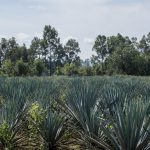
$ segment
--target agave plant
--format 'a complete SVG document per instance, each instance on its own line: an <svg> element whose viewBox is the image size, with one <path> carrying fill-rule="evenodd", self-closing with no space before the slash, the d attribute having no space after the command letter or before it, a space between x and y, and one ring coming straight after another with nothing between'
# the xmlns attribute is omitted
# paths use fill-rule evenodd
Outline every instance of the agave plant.
<svg viewBox="0 0 150 150"><path fill-rule="evenodd" d="M102 95L103 101L104 99L103 104L106 102L105 109L101 109L104 114L104 115L107 120L107 124L101 124L100 126L105 135L111 142L116 150L136 150L147 149L149 148L150 134L150 118L149 114L150 104L149 98L147 96L143 96L138 94L135 97L130 91L123 89L119 89L111 87L112 88L107 88L107 92L106 90ZM107 110L107 114L105 110L106 108Z"/></svg>
<svg viewBox="0 0 150 150"><path fill-rule="evenodd" d="M68 149L68 146L64 139L64 134L65 136L66 129L64 124L65 120L57 114L50 111L48 111L39 126L39 131L43 139L44 143L44 149L47 150L53 150L64 149Z"/></svg>
<svg viewBox="0 0 150 150"><path fill-rule="evenodd" d="M79 132L81 138L86 144L86 148L93 149L97 148L97 146L100 148L109 147L107 148L111 147L105 142L105 139L102 132L101 133L100 125L101 119L101 115L98 109L99 101L98 103L99 96L99 92L100 84L95 80L88 80L88 81L84 79L76 79L72 81L71 80L70 89L66 96L67 100L66 104L61 103L67 112L66 114L71 116L72 120L72 124L71 122L70 124L75 131L76 129L77 135ZM97 138L97 137L102 140L98 142ZM98 144L96 142L97 140Z"/></svg>
<svg viewBox="0 0 150 150"><path fill-rule="evenodd" d="M0 96L0 110L2 108L4 104L4 100L3 96Z"/></svg>
<svg viewBox="0 0 150 150"><path fill-rule="evenodd" d="M3 149L7 148L11 150L16 150L23 149L23 150L27 148L28 146L27 137L26 139L23 132L24 128L24 123L26 115L27 109L27 104L20 101L21 102L13 100L11 101L6 102L6 103L0 110L0 145L1 149Z"/></svg>

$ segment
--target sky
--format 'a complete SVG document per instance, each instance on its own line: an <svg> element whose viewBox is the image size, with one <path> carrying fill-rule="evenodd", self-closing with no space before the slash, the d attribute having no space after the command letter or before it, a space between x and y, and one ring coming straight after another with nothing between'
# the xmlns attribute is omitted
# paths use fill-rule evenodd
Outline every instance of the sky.
<svg viewBox="0 0 150 150"><path fill-rule="evenodd" d="M90 58L93 53L92 48L94 41L99 34L108 36L115 35L118 33L120 33L125 36L141 38L144 34L148 34L150 31L150 0L0 0L0 38L4 37L7 38L14 36L20 44L25 43L29 45L34 36L42 37L43 29L45 25L50 25L56 28L63 44L70 38L74 38L79 42L81 50L81 54L80 55L82 59Z"/></svg>

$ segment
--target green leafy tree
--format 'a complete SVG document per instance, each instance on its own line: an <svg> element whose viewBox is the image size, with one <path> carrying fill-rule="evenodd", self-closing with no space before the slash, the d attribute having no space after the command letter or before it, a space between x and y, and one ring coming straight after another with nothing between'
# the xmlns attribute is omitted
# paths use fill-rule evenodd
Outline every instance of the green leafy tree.
<svg viewBox="0 0 150 150"><path fill-rule="evenodd" d="M108 73L109 72L119 74L135 75L139 75L146 74L143 72L146 65L146 63L145 59L141 56L140 57L140 53L136 50L135 51L134 47L130 46L131 47L126 47L123 49L119 49L114 52L113 53L107 60Z"/></svg>
<svg viewBox="0 0 150 150"><path fill-rule="evenodd" d="M2 65L2 69L4 73L5 74L9 76L13 76L15 72L14 65L10 59L6 59L3 63Z"/></svg>
<svg viewBox="0 0 150 150"><path fill-rule="evenodd" d="M124 37L120 34L116 35L118 36L111 36L107 38L108 50L109 54L111 54L116 50L119 48L122 49L128 45L128 46L132 44L131 39L130 41L129 37Z"/></svg>
<svg viewBox="0 0 150 150"><path fill-rule="evenodd" d="M75 75L79 74L78 73L78 67L73 63L69 64L66 64L63 69L64 75L70 76Z"/></svg>
<svg viewBox="0 0 150 150"><path fill-rule="evenodd" d="M63 75L63 69L65 68L61 67L56 67L55 74L58 75Z"/></svg>
<svg viewBox="0 0 150 150"><path fill-rule="evenodd" d="M59 44L57 48L54 53L54 60L55 68L58 67L63 67L65 63L65 52L63 47L62 44Z"/></svg>
<svg viewBox="0 0 150 150"><path fill-rule="evenodd" d="M17 61L16 64L16 74L19 76L25 75L24 76L28 74L28 64L23 62L23 60L21 59Z"/></svg>
<svg viewBox="0 0 150 150"><path fill-rule="evenodd" d="M135 37L133 37L131 38L132 46L136 49L138 49L139 45L138 41L136 40L139 40Z"/></svg>
<svg viewBox="0 0 150 150"><path fill-rule="evenodd" d="M104 72L104 67L103 69L101 64L96 64L93 66L93 70L91 71L93 71L93 75L103 75L104 74L103 70Z"/></svg>
<svg viewBox="0 0 150 150"><path fill-rule="evenodd" d="M149 32L147 36L144 35L140 41L139 44L139 48L142 52L146 54L150 54L150 34Z"/></svg>
<svg viewBox="0 0 150 150"><path fill-rule="evenodd" d="M18 53L19 47L18 43L17 43L15 38L13 37L9 39L8 42L8 49L6 53L6 59L10 59L12 62L16 62L18 59Z"/></svg>
<svg viewBox="0 0 150 150"><path fill-rule="evenodd" d="M35 59L35 63L34 61L36 75L41 76L45 69L45 66L43 60L39 59L37 59L36 61Z"/></svg>
<svg viewBox="0 0 150 150"><path fill-rule="evenodd" d="M0 69L2 67L2 63L6 58L6 54L8 51L8 44L6 39L4 38L2 38L0 44Z"/></svg>
<svg viewBox="0 0 150 150"><path fill-rule="evenodd" d="M43 55L45 58L45 60L48 59L49 65L48 63L50 74L51 75L52 75L54 68L53 69L54 59L54 54L58 47L60 43L60 40L58 36L58 33L55 28L50 26L51 25L46 25L48 26L45 26L43 33L43 39L42 43L43 49Z"/></svg>
<svg viewBox="0 0 150 150"><path fill-rule="evenodd" d="M36 58L39 58L40 59L42 55L41 41L38 37L34 37L34 38L31 42L30 49L29 50L30 58L33 62Z"/></svg>
<svg viewBox="0 0 150 150"><path fill-rule="evenodd" d="M93 61L101 62L102 66L102 72L104 72L104 66L103 66L105 58L106 58L108 52L107 45L107 40L106 36L102 35L104 36L99 35L96 39L93 47L93 51L95 51L97 55L98 56L93 56Z"/></svg>
<svg viewBox="0 0 150 150"><path fill-rule="evenodd" d="M74 39L69 39L65 45L64 47L65 55L66 55L65 60L66 63L69 64L73 63L78 66L80 65L80 56L79 58L78 53L82 52L80 50L79 43Z"/></svg>
<svg viewBox="0 0 150 150"><path fill-rule="evenodd" d="M22 49L22 58L23 62L27 62L26 63L29 61L28 58L28 56L29 58L28 53L29 55L28 50L25 44L23 44Z"/></svg>
<svg viewBox="0 0 150 150"><path fill-rule="evenodd" d="M85 67L80 67L78 70L78 74L81 76L92 76L93 74L93 72L92 67L88 66L90 67L83 66Z"/></svg>

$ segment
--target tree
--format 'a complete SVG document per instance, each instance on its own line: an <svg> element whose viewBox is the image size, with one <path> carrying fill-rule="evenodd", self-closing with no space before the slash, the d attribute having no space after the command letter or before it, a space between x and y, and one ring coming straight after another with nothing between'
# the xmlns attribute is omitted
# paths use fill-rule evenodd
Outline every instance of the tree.
<svg viewBox="0 0 150 150"><path fill-rule="evenodd" d="M95 51L97 55L96 58L94 55L93 57L93 61L96 61L101 62L102 66L102 72L104 72L104 65L103 67L104 61L108 53L107 46L107 40L106 36L102 35L104 36L99 35L96 39L93 47L93 51Z"/></svg>
<svg viewBox="0 0 150 150"><path fill-rule="evenodd" d="M35 63L34 61L36 75L41 76L44 70L45 70L45 66L43 61L41 59L37 59L36 61L35 59Z"/></svg>
<svg viewBox="0 0 150 150"><path fill-rule="evenodd" d="M7 51L8 51L8 43L6 39L4 38L2 38L0 44L0 69L2 66L2 62L5 60Z"/></svg>
<svg viewBox="0 0 150 150"><path fill-rule="evenodd" d="M108 50L109 55L113 53L115 50L119 49L123 49L123 48L132 44L131 39L130 41L129 37L124 37L120 34L116 35L118 36L111 36L107 38Z"/></svg>
<svg viewBox="0 0 150 150"><path fill-rule="evenodd" d="M18 60L17 60L16 64L16 68L17 74L18 76L27 75L28 71L28 67L27 63L24 63L22 59Z"/></svg>
<svg viewBox="0 0 150 150"><path fill-rule="evenodd" d="M55 74L56 75L63 75L64 73L63 74L64 69L63 71L64 67L56 67Z"/></svg>
<svg viewBox="0 0 150 150"><path fill-rule="evenodd" d="M139 44L136 37L132 37L131 39L132 45L135 49L138 49L138 46Z"/></svg>
<svg viewBox="0 0 150 150"><path fill-rule="evenodd" d="M9 39L7 45L8 43L7 47L8 45L7 50L5 54L5 59L9 59L13 62L15 62L19 59L20 59L21 54L20 51L18 43L17 43L15 38L13 37Z"/></svg>
<svg viewBox="0 0 150 150"><path fill-rule="evenodd" d="M78 74L81 76L92 76L93 75L92 68L93 67L87 66L82 66L84 67L80 67L78 70Z"/></svg>
<svg viewBox="0 0 150 150"><path fill-rule="evenodd" d="M21 46L22 50L22 58L23 62L26 62L27 64L28 60L28 49L27 49L25 44L23 44L22 48Z"/></svg>
<svg viewBox="0 0 150 150"><path fill-rule="evenodd" d="M60 39L58 37L58 33L55 28L50 26L50 25L46 26L45 27L43 33L43 39L42 43L43 49L43 56L45 57L45 61L47 58L49 61L49 66L48 64L50 73L51 76L54 71L53 65L54 59L54 54L60 43Z"/></svg>
<svg viewBox="0 0 150 150"><path fill-rule="evenodd" d="M71 76L73 75L77 75L78 73L78 69L76 65L72 63L70 64L66 64L63 69L63 71L64 75Z"/></svg>
<svg viewBox="0 0 150 150"><path fill-rule="evenodd" d="M36 58L39 58L39 60L42 55L41 41L42 40L37 37L34 37L34 38L31 42L29 53L30 54L30 58L33 62Z"/></svg>
<svg viewBox="0 0 150 150"><path fill-rule="evenodd" d="M5 74L9 76L13 76L15 72L14 65L10 59L6 59L3 63L2 66L2 70L4 73Z"/></svg>
<svg viewBox="0 0 150 150"><path fill-rule="evenodd" d="M3 50L4 49L0 48L0 67L1 69L3 58Z"/></svg>
<svg viewBox="0 0 150 150"><path fill-rule="evenodd" d="M63 47L62 44L59 44L57 48L54 53L54 60L55 68L59 67L63 67L65 63L65 52Z"/></svg>
<svg viewBox="0 0 150 150"><path fill-rule="evenodd" d="M104 74L103 70L104 72L104 67L102 70L102 65L98 64L96 64L93 66L93 70L91 71L93 71L93 75L103 75Z"/></svg>
<svg viewBox="0 0 150 150"><path fill-rule="evenodd" d="M80 56L79 58L78 53L82 52L80 50L79 43L74 39L69 39L65 45L64 47L65 55L66 55L65 58L65 63L68 64L72 64L72 63L76 65L77 66L81 65L80 64Z"/></svg>
<svg viewBox="0 0 150 150"><path fill-rule="evenodd" d="M150 54L150 34L149 32L147 36L144 35L140 41L139 44L139 48L141 51L142 52L146 54Z"/></svg>
<svg viewBox="0 0 150 150"><path fill-rule="evenodd" d="M140 54L133 46L128 46L130 47L124 47L123 49L119 49L113 52L113 54L106 60L107 68L109 73L123 74L132 75L143 75L145 74L146 66L146 62L144 58Z"/></svg>

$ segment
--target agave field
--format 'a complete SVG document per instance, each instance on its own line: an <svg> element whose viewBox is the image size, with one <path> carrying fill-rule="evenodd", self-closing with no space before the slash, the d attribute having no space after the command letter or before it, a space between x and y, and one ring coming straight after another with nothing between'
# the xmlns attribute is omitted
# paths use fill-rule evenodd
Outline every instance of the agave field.
<svg viewBox="0 0 150 150"><path fill-rule="evenodd" d="M0 150L146 150L150 149L150 77L141 77L119 76L109 77L105 76L103 77L57 77L51 77L40 78L36 77L28 78L7 78L9 77L0 78Z"/></svg>

